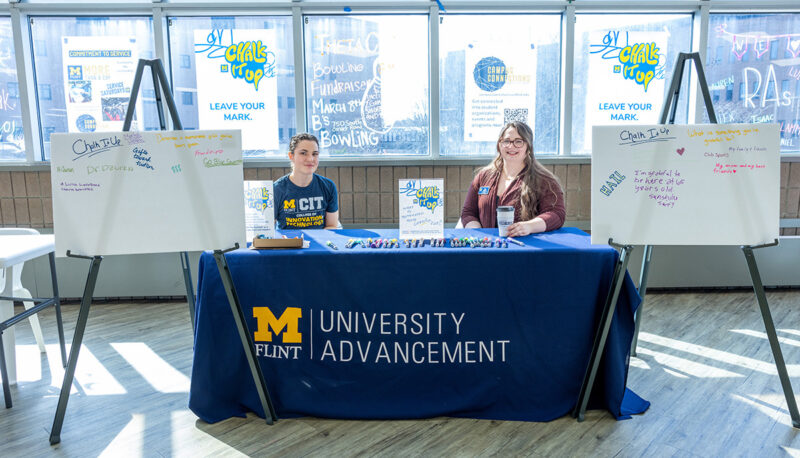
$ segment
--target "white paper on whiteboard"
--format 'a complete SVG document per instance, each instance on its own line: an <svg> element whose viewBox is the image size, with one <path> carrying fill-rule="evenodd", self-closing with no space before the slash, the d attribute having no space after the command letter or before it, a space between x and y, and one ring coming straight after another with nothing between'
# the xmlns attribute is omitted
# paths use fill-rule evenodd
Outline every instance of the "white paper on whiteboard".
<svg viewBox="0 0 800 458"><path fill-rule="evenodd" d="M709 124L705 125L658 125L594 126L592 144L591 243L607 243L611 237L616 243L663 245L755 245L773 242L779 235L779 187L780 167L778 126L774 124Z"/></svg>
<svg viewBox="0 0 800 458"><path fill-rule="evenodd" d="M51 142L53 210L56 254L62 257L68 249L80 255L105 255L190 251L230 248L237 242L243 245L245 240L242 156L240 131L210 131L117 132L53 134Z"/></svg>

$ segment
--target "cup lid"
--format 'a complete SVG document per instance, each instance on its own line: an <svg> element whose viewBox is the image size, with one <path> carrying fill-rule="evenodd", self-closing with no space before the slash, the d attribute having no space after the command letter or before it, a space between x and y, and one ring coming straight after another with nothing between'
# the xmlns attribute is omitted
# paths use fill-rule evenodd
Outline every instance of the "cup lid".
<svg viewBox="0 0 800 458"><path fill-rule="evenodd" d="M497 209L499 211L513 211L515 207L511 206L498 206Z"/></svg>

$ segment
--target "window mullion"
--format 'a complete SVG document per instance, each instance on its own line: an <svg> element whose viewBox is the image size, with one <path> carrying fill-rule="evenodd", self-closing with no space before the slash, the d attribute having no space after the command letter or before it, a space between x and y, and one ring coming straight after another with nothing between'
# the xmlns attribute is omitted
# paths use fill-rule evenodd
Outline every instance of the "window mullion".
<svg viewBox="0 0 800 458"><path fill-rule="evenodd" d="M567 7L562 16L562 41L561 102L560 143L559 155L567 156L572 154L573 83L574 56L575 48L574 44L575 24L575 7L571 5Z"/></svg>
<svg viewBox="0 0 800 458"><path fill-rule="evenodd" d="M42 159L41 136L36 100L31 41L29 30L29 19L28 15L20 12L16 5L11 5L10 11L17 72L19 99L24 136L26 156L26 162L32 163Z"/></svg>

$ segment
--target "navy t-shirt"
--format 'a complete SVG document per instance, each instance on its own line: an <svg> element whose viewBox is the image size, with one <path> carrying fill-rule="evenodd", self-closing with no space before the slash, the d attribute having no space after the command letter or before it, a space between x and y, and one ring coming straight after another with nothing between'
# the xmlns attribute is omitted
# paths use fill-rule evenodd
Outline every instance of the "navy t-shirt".
<svg viewBox="0 0 800 458"><path fill-rule="evenodd" d="M338 194L334 182L327 178L314 174L311 183L305 187L300 187L296 185L289 179L289 175L284 176L277 180L273 185L275 200L275 219L279 229L324 229L326 213L332 213L338 211Z"/></svg>

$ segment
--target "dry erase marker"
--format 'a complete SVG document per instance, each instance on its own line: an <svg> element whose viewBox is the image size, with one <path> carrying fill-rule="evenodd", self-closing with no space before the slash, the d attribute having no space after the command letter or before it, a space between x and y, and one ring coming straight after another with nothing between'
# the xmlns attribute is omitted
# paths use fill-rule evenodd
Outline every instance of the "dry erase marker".
<svg viewBox="0 0 800 458"><path fill-rule="evenodd" d="M507 239L508 241L520 246L525 246L523 243L511 237L507 237Z"/></svg>
<svg viewBox="0 0 800 458"><path fill-rule="evenodd" d="M327 241L326 244L326 245L335 250L339 250L338 249L331 241Z"/></svg>

